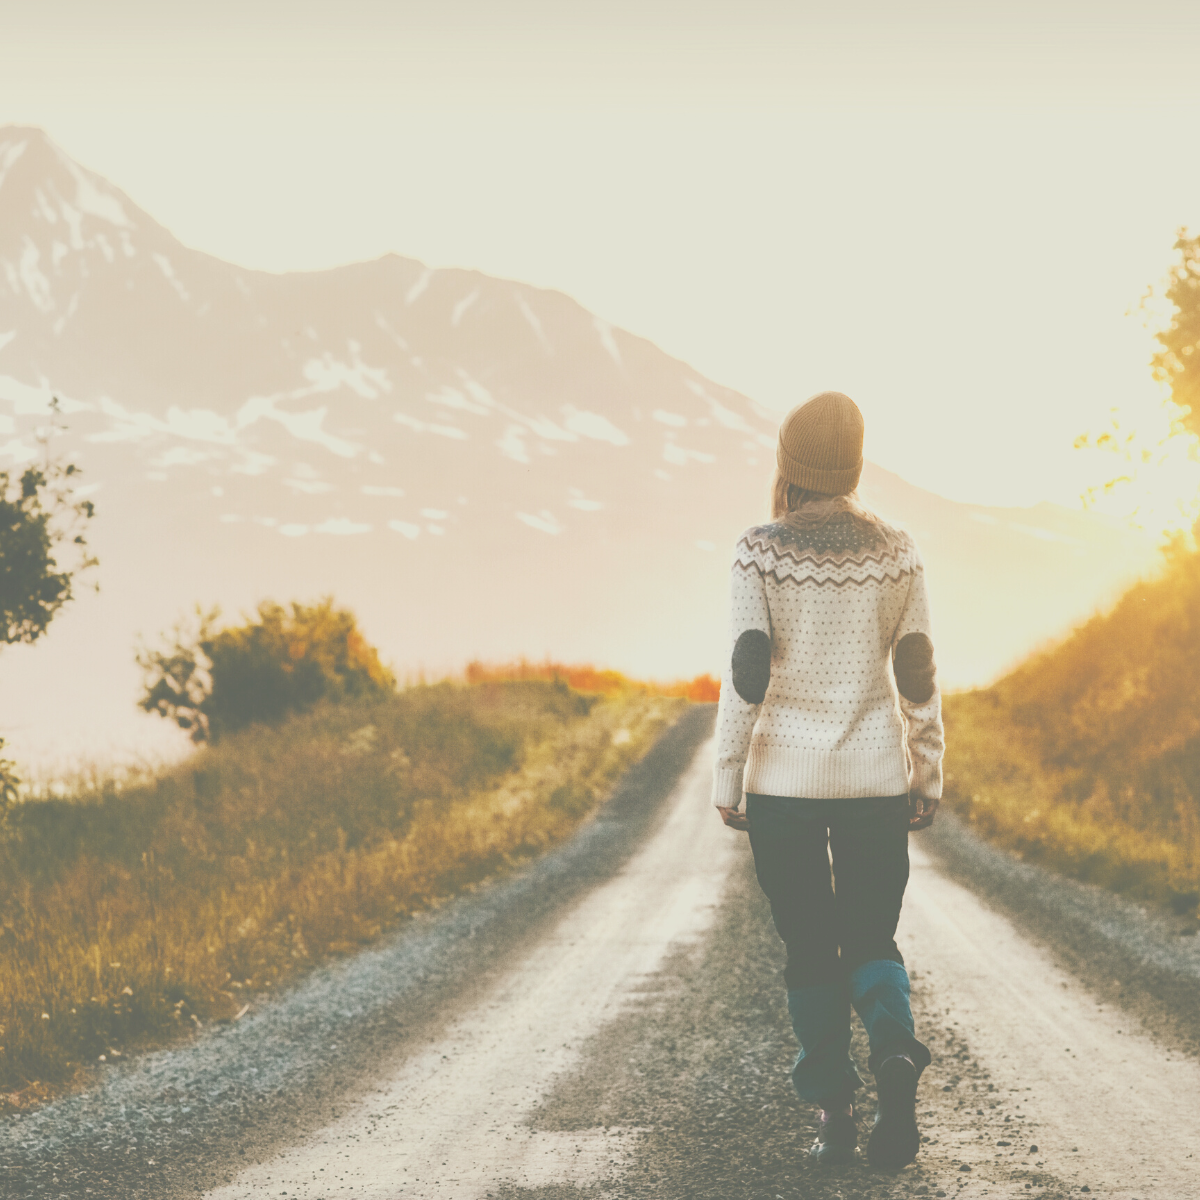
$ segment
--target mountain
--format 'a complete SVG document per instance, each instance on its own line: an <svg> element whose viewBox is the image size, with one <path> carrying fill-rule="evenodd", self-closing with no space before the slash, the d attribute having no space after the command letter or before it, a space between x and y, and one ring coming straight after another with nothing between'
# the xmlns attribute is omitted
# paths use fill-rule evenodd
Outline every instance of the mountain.
<svg viewBox="0 0 1200 1200"><path fill-rule="evenodd" d="M99 511L94 530L101 594L80 598L37 647L7 649L0 664L0 725L18 754L95 751L152 738L150 721L135 712L134 635L155 635L198 602L245 610L264 597L309 599L329 592L356 609L368 634L400 670L454 670L472 656L585 658L644 676L670 677L718 670L723 656L728 559L739 531L764 518L777 415L585 310L565 295L465 270L436 270L397 255L320 272L278 275L246 270L185 247L106 180L77 165L36 128L0 128L0 469L34 459L52 394L60 399L68 428L52 445L81 465ZM1149 561L1145 542L1087 515L1051 506L1000 511L952 503L868 464L863 495L921 538L938 607L942 672L951 684L982 680L1092 608Z"/></svg>

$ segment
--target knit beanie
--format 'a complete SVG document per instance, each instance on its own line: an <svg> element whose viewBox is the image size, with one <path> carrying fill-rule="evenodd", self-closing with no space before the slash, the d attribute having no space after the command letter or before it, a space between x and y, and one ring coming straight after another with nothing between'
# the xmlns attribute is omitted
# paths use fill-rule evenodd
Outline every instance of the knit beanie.
<svg viewBox="0 0 1200 1200"><path fill-rule="evenodd" d="M829 391L817 394L791 410L780 424L777 452L777 464L781 476L790 484L823 494L838 495L853 491L859 481L863 465L864 420L859 409L849 397L841 393Z"/></svg>

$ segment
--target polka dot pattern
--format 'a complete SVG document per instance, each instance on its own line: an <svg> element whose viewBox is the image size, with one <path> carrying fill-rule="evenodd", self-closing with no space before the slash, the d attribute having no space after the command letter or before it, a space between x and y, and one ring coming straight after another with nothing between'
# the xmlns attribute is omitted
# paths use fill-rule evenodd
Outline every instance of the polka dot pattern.
<svg viewBox="0 0 1200 1200"><path fill-rule="evenodd" d="M910 632L932 637L923 563L908 533L887 527L882 535L846 513L837 513L817 529L801 530L781 522L751 528L739 539L731 572L731 647L746 630L762 630L771 640L770 681L761 704L747 703L732 686L732 654L726 659L719 710L713 801L723 806L738 807L743 792L817 798L895 795L911 790L926 797L940 796L943 735L938 688L920 705L906 700L895 687L892 659L897 643Z"/></svg>

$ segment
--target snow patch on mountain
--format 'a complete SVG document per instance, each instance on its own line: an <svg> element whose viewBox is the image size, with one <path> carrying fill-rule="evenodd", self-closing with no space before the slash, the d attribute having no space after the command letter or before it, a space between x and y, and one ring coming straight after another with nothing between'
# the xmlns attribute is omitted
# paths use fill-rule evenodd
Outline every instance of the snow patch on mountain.
<svg viewBox="0 0 1200 1200"><path fill-rule="evenodd" d="M42 313L52 312L55 306L50 281L40 269L40 250L27 235L18 266L19 277L35 307Z"/></svg>
<svg viewBox="0 0 1200 1200"><path fill-rule="evenodd" d="M247 401L238 412L237 419L239 430L263 418L278 422L296 439L320 445L339 457L353 458L362 447L328 433L322 426L329 412L326 407L304 412L294 413L278 408L273 397L254 397Z"/></svg>
<svg viewBox="0 0 1200 1200"><path fill-rule="evenodd" d="M442 436L458 440L466 440L469 436L463 429L454 425L443 425L426 422L402 412L397 412L393 414L394 421L418 432L430 432Z"/></svg>
<svg viewBox="0 0 1200 1200"><path fill-rule="evenodd" d="M333 391L342 386L348 387L359 396L368 399L378 398L381 393L391 393L392 387L386 367L369 367L361 358L361 346L356 342L350 342L351 362L347 363L336 358L328 351L320 357L307 360L303 365L302 372L311 385L309 389L300 389L292 394L297 396L319 392Z"/></svg>
<svg viewBox="0 0 1200 1200"><path fill-rule="evenodd" d="M621 354L615 340L612 326L598 317L593 317L593 323L594 327L599 335L602 346L618 367L623 365Z"/></svg>
<svg viewBox="0 0 1200 1200"><path fill-rule="evenodd" d="M104 396L99 401L99 409L113 421L108 429L86 435L86 440L95 443L110 443L126 441L143 441L155 435L164 434L188 440L227 446L237 445L240 432L260 421L273 421L281 425L297 440L320 445L339 457L352 458L361 450L359 446L329 433L322 427L329 410L325 407L303 412L292 412L278 407L276 396L251 397L237 411L232 420L212 410L171 407L163 419L150 413L130 411L110 397Z"/></svg>
<svg viewBox="0 0 1200 1200"><path fill-rule="evenodd" d="M653 419L663 424L673 427L685 427L688 423L688 417L660 409L656 409L652 414Z"/></svg>
<svg viewBox="0 0 1200 1200"><path fill-rule="evenodd" d="M300 493L311 495L326 493L336 490L334 485L326 481L320 480L285 478L283 482L288 487Z"/></svg>
<svg viewBox="0 0 1200 1200"><path fill-rule="evenodd" d="M554 354L553 347L543 328L542 322L524 297L518 293L514 293L514 297L521 313L535 334L547 354Z"/></svg>
<svg viewBox="0 0 1200 1200"><path fill-rule="evenodd" d="M34 197L35 201L35 213L40 214L42 218L51 224L57 223L59 214L49 202L43 189L39 187L35 189Z"/></svg>
<svg viewBox="0 0 1200 1200"><path fill-rule="evenodd" d="M564 424L569 431L597 440L608 442L617 446L629 444L630 438L606 417L598 413L577 409L570 405L566 405L562 408L565 415Z"/></svg>
<svg viewBox="0 0 1200 1200"><path fill-rule="evenodd" d="M543 509L536 515L521 511L516 512L517 518L530 527L546 533L554 535L560 533L564 528L549 510Z"/></svg>
<svg viewBox="0 0 1200 1200"><path fill-rule="evenodd" d="M490 415L491 406L467 398L461 391L444 383L439 391L426 393L425 399L433 403L479 415Z"/></svg>
<svg viewBox="0 0 1200 1200"><path fill-rule="evenodd" d="M346 518L330 518L312 528L314 532L341 536L366 534L370 532L372 528L371 524L355 522Z"/></svg>
<svg viewBox="0 0 1200 1200"><path fill-rule="evenodd" d="M710 463L715 461L715 455L705 452L692 449L686 449L673 442L666 442L664 446L662 458L672 465L685 466L690 460L702 463Z"/></svg>
<svg viewBox="0 0 1200 1200"><path fill-rule="evenodd" d="M77 289L72 295L65 312L56 319L53 328L56 337L60 337L67 324L76 313L78 309L81 293Z"/></svg>
<svg viewBox="0 0 1200 1200"><path fill-rule="evenodd" d="M179 297L185 303L190 300L190 295L187 289L177 276L168 257L159 253L154 253L151 258L157 264L165 278Z"/></svg>
<svg viewBox="0 0 1200 1200"><path fill-rule="evenodd" d="M245 447L239 446L234 448L237 459L229 468L232 474L250 476L260 476L266 473L277 461L273 456Z"/></svg>
<svg viewBox="0 0 1200 1200"><path fill-rule="evenodd" d="M7 460L7 464L13 466L19 466L36 458L38 453L37 447L22 439L16 438L0 444L0 458Z"/></svg>
<svg viewBox="0 0 1200 1200"><path fill-rule="evenodd" d="M57 397L61 412L68 414L91 410L94 406L86 402L77 400L61 392L55 392L45 385L29 385L7 375L0 375L0 399L11 404L14 415L29 415L50 416L52 401Z"/></svg>
<svg viewBox="0 0 1200 1200"><path fill-rule="evenodd" d="M528 426L538 437L551 441L579 442L579 434L562 428L545 416L540 415L530 418L522 418Z"/></svg>
<svg viewBox="0 0 1200 1200"><path fill-rule="evenodd" d="M572 486L569 490L570 499L568 501L569 506L582 511L596 511L605 507L601 501L586 498L582 490Z"/></svg>
<svg viewBox="0 0 1200 1200"><path fill-rule="evenodd" d="M469 309L478 299L480 294L479 289L475 289L456 303L452 309L451 318L451 325L457 329L460 325L463 317Z"/></svg>
<svg viewBox="0 0 1200 1200"><path fill-rule="evenodd" d="M214 452L198 450L185 446L174 446L150 461L152 466L160 468L166 468L174 466L193 466L214 460L217 456Z"/></svg>
<svg viewBox="0 0 1200 1200"><path fill-rule="evenodd" d="M513 461L523 464L527 464L531 461L525 444L526 429L519 425L509 425L504 434L496 443L502 454Z"/></svg>
<svg viewBox="0 0 1200 1200"><path fill-rule="evenodd" d="M4 186L5 179L10 169L25 151L28 143L24 140L18 141L6 141L0 142L0 189Z"/></svg>
<svg viewBox="0 0 1200 1200"><path fill-rule="evenodd" d="M76 184L75 207L81 212L101 219L119 228L130 229L135 228L117 197L109 191L101 190L91 176L59 150L58 156L61 163L73 178Z"/></svg>
<svg viewBox="0 0 1200 1200"><path fill-rule="evenodd" d="M415 283L410 287L405 296L405 303L410 306L427 290L435 272L429 268L425 268Z"/></svg>
<svg viewBox="0 0 1200 1200"><path fill-rule="evenodd" d="M456 373L463 387L470 396L487 409L499 409L513 416L512 411L496 402L489 390L476 380L460 367L457 367Z"/></svg>

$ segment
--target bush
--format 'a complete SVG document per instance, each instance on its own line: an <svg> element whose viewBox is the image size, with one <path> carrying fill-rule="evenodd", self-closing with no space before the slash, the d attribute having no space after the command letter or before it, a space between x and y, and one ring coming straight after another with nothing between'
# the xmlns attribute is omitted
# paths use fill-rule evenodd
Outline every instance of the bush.
<svg viewBox="0 0 1200 1200"><path fill-rule="evenodd" d="M320 700L338 701L391 693L395 688L394 676L380 661L377 651L362 636L352 611L334 608L331 597L309 607L293 602L290 611L269 600L258 606L258 619L215 631L219 611L198 611L195 627L177 626L165 650L142 649L137 658L147 677L140 707L175 721L197 742L209 741L256 723L276 724L289 714L306 711Z"/></svg>
<svg viewBox="0 0 1200 1200"><path fill-rule="evenodd" d="M611 669L598 668L591 664L562 664L548 658L541 663L522 658L508 663L487 663L474 659L466 666L465 679L470 684L501 681L532 680L559 681L574 690L590 694L617 695L631 692L668 697L684 698L694 702L715 702L719 700L720 682L709 674L667 682L657 682L633 679Z"/></svg>

